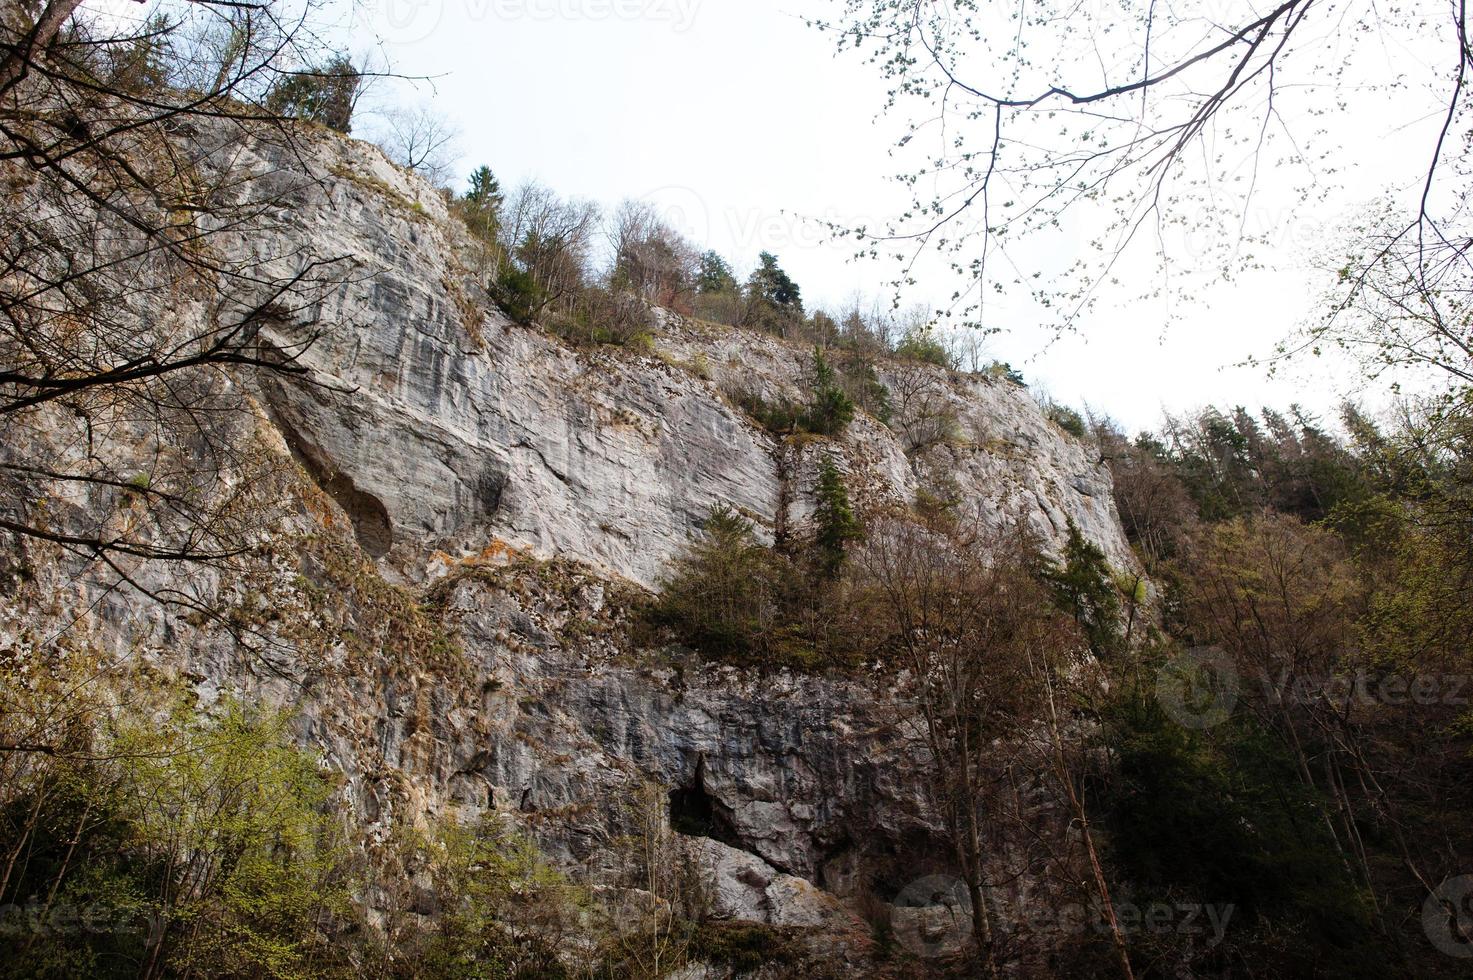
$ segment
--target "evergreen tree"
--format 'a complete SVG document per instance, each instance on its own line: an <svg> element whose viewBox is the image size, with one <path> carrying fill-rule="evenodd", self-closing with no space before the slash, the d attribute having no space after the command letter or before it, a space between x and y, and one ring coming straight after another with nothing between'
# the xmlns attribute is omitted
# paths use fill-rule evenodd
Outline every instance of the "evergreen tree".
<svg viewBox="0 0 1473 980"><path fill-rule="evenodd" d="M701 256L696 281L697 292L702 295L719 294L735 294L738 290L738 284L729 264L722 256L713 250L709 250Z"/></svg>
<svg viewBox="0 0 1473 980"><path fill-rule="evenodd" d="M465 219L468 226L477 236L488 242L495 242L499 228L501 209L504 203L504 195L497 179L489 167L482 165L472 172L469 179L469 187L462 199Z"/></svg>
<svg viewBox="0 0 1473 980"><path fill-rule="evenodd" d="M801 316L803 312L800 287L779 267L776 256L766 251L759 254L759 267L751 274L747 286L749 297L785 311Z"/></svg>
<svg viewBox="0 0 1473 980"><path fill-rule="evenodd" d="M815 517L817 526L816 544L821 572L827 578L834 578L844 562L847 544L861 536L861 527L852 509L842 475L830 457L825 457L819 465L819 479L815 493L818 503Z"/></svg>
<svg viewBox="0 0 1473 980"><path fill-rule="evenodd" d="M812 372L813 400L805 410L799 424L808 431L823 435L834 435L843 430L853 418L855 410L853 401L843 388L837 373L824 357L820 349L815 348L813 353Z"/></svg>
<svg viewBox="0 0 1473 980"><path fill-rule="evenodd" d="M764 252L759 255L759 264L748 279L745 291L745 307L742 324L784 336L801 325L803 320L803 307L799 288L787 274L778 266L776 257L770 253Z"/></svg>
<svg viewBox="0 0 1473 980"><path fill-rule="evenodd" d="M1053 588L1056 603L1060 609L1071 615L1084 634L1092 652L1097 656L1114 652L1121 643L1119 624L1119 596L1111 578L1111 570L1102 550L1084 537L1071 518L1068 524L1063 566L1045 570L1044 576Z"/></svg>
<svg viewBox="0 0 1473 980"><path fill-rule="evenodd" d="M320 68L283 75L272 88L265 101L268 111L284 117L291 117L315 122L342 133L351 133L351 118L363 76L346 54L337 54Z"/></svg>
<svg viewBox="0 0 1473 980"><path fill-rule="evenodd" d="M466 201L479 207L485 207L498 211L504 202L504 197L499 182L490 168L482 164L469 177L469 188L465 195Z"/></svg>

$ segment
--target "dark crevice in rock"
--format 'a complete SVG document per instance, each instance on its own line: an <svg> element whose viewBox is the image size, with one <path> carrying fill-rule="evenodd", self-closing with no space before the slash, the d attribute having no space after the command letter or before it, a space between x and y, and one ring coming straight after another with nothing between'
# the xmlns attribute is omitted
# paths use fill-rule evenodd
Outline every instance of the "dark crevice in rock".
<svg viewBox="0 0 1473 980"><path fill-rule="evenodd" d="M500 508L510 479L508 474L495 467L489 467L480 474L476 488L483 514L487 518L496 515Z"/></svg>
<svg viewBox="0 0 1473 980"><path fill-rule="evenodd" d="M870 866L868 878L869 890L884 901L891 902L912 881L929 874L956 874L954 851L946 840L927 831L915 829L905 833L898 839L877 846L871 845L867 861Z"/></svg>
<svg viewBox="0 0 1473 980"><path fill-rule="evenodd" d="M323 491L333 498L348 515L360 547L373 558L380 558L389 553L393 543L392 524L385 505L377 497L358 488L351 477L341 471L324 451L303 435L272 406L271 418L280 430L291 453Z"/></svg>
<svg viewBox="0 0 1473 980"><path fill-rule="evenodd" d="M669 795L670 822L672 829L681 834L708 838L738 849L751 850L743 844L723 804L708 793L704 785L704 758L698 762L691 786L673 788Z"/></svg>

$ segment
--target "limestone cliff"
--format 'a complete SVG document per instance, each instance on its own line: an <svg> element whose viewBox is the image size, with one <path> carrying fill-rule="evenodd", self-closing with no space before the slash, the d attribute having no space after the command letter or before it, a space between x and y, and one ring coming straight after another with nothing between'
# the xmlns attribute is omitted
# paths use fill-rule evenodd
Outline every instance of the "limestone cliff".
<svg viewBox="0 0 1473 980"><path fill-rule="evenodd" d="M297 160L262 161L261 167L295 188L279 227L284 243L254 242L251 247L290 254L294 235L320 254L356 257L355 279L317 313L339 326L313 345L303 358L316 385L266 383L271 417L355 518L364 548L413 580L431 572L436 551L459 557L499 539L542 555L574 558L643 584L651 585L713 503L729 503L771 527L784 497L776 461L782 446L721 395L735 383L767 395L799 397L810 353L763 334L668 321L651 355L620 349L572 350L539 331L514 326L484 301L474 275L463 264L467 241L439 194L365 144L325 140L317 166L334 177L319 184L291 171ZM936 394L958 412L959 430L923 462L955 480L965 501L986 503L996 513L1018 507L1047 541L1059 542L1069 518L1122 567L1132 562L1114 513L1107 470L1083 446L1045 419L1025 389L1006 381L930 369ZM921 461L907 458L903 436L870 418L860 418L833 444L808 448L787 472L795 521L804 515L815 450L839 452L870 492L907 503L914 497ZM302 339L286 333L283 347Z"/></svg>
<svg viewBox="0 0 1473 980"><path fill-rule="evenodd" d="M917 876L944 865L944 847L914 761L921 749L898 723L884 681L851 676L763 674L704 664L687 652L638 650L627 639L628 606L656 582L713 504L731 504L769 530L805 520L821 454L837 457L860 501L906 503L940 473L964 500L998 519L1016 511L1053 547L1072 520L1120 568L1133 564L1113 509L1109 476L1087 447L1046 420L1025 389L1004 380L892 364L878 373L893 388L920 380L956 417L954 432L928 447L862 413L838 439L790 442L763 430L731 400L736 389L801 398L810 352L770 336L665 317L651 350L571 348L537 329L513 325L484 300L469 258L469 241L437 192L365 144L324 136L305 142L312 159L285 158L223 136L211 151L251 160L258 177L239 192L271 195L274 236L236 243L289 266L304 254L353 257L353 274L308 318L274 324L267 336L282 351L302 342L313 325L332 325L303 354L304 376L252 374L235 379L254 415L231 438L280 462L280 480L262 488L260 545L249 566L222 571L151 563L130 570L140 585L184 590L225 603L266 642L248 643L214 620L176 616L60 550L29 544L0 630L8 650L38 650L68 624L67 641L184 673L206 700L227 689L297 707L297 735L346 775L343 802L370 838L398 816L494 809L533 831L546 851L590 882L606 877L608 845L632 780L650 778L669 787L672 816L703 829L685 844L713 878L717 914L862 936L851 899L876 888L891 895ZM116 498L67 496L38 478L16 491L17 499L47 500L61 524L119 506ZM833 947L834 958L863 957L859 939ZM147 453L146 435L109 451Z"/></svg>

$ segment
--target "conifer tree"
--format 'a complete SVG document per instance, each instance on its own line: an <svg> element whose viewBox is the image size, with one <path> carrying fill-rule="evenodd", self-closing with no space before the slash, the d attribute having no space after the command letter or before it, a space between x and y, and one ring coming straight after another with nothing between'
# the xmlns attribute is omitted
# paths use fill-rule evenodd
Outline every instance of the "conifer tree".
<svg viewBox="0 0 1473 980"><path fill-rule="evenodd" d="M819 503L816 514L817 530L816 542L822 574L829 578L836 576L845 559L847 544L861 536L861 526L853 511L842 475L831 458L825 457L820 464L816 495Z"/></svg>

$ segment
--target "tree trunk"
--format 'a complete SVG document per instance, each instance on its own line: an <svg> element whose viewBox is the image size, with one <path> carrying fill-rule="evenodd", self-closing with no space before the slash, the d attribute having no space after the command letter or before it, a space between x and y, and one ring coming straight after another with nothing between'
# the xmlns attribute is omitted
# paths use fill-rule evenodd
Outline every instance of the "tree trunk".
<svg viewBox="0 0 1473 980"><path fill-rule="evenodd" d="M25 77L38 52L47 50L62 26L80 4L81 0L50 0L28 36L19 42L15 50L0 63L0 95L4 94Z"/></svg>

